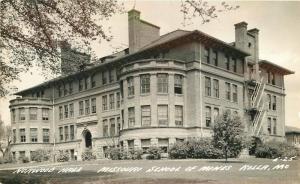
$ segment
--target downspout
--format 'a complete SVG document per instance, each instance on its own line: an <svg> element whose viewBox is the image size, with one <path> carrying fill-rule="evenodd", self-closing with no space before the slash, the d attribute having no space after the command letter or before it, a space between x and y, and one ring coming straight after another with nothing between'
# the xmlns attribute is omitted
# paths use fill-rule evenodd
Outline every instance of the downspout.
<svg viewBox="0 0 300 184"><path fill-rule="evenodd" d="M54 105L54 86L53 84L52 93L52 117L53 133L53 156L54 162L56 161L55 157L55 153L56 139L55 134L56 136L55 132L56 132L55 124L55 120Z"/></svg>

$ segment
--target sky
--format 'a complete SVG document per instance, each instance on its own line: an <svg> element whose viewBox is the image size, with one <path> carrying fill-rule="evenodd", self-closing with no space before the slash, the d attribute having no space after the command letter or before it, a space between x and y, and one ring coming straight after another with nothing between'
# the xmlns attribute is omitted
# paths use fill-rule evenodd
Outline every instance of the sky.
<svg viewBox="0 0 300 184"><path fill-rule="evenodd" d="M154 0L150 1L139 0L135 1L123 1L126 12L134 7L141 12L141 19L145 20L159 26L161 35L177 29L193 30L197 29L226 42L234 42L234 24L243 21L248 22L248 29L257 28L260 30L259 35L259 51L260 59L265 59L296 72L285 77L286 97L286 125L300 127L300 106L297 104L300 103L300 6L300 2L294 1L290 2L286 1L238 1L226 2L232 5L240 5L239 9L229 12L219 13L217 18L206 24L201 24L201 19L193 19L192 24L185 26L182 25L183 17L180 11L180 0L166 1L168 0ZM124 47L128 46L128 35L127 14L117 14L103 24L106 28L111 27L111 35L115 38L110 42L93 43L93 48L99 57L113 53L115 47ZM13 83L20 90L25 89L40 83L45 80L39 73L37 68L33 68L31 71L21 75L21 81L17 81ZM10 122L9 107L9 100L15 97L9 96L0 100L0 114L6 124ZM217 5L221 3L216 1L208 2Z"/></svg>

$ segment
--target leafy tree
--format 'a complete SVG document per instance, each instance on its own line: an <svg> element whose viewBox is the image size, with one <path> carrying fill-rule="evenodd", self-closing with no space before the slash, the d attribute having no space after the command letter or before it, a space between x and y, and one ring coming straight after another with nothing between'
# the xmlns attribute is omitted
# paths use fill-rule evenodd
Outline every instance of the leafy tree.
<svg viewBox="0 0 300 184"><path fill-rule="evenodd" d="M4 158L8 159L10 156L10 149L12 140L11 137L11 127L9 126L5 126L4 122L3 121L2 119L1 121L1 115L0 118L0 151L2 154Z"/></svg>
<svg viewBox="0 0 300 184"><path fill-rule="evenodd" d="M225 155L226 163L229 156L238 156L238 155L245 146L246 141L244 131L244 127L241 120L239 116L233 115L232 115L227 111L220 116L219 116L215 122L213 129L213 143L215 147L220 148L223 152L224 157Z"/></svg>

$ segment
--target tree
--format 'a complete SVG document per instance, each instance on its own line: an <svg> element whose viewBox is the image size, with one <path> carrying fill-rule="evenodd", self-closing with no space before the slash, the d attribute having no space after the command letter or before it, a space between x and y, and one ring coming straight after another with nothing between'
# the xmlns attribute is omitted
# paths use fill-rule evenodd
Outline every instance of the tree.
<svg viewBox="0 0 300 184"><path fill-rule="evenodd" d="M214 146L222 150L226 160L226 163L229 156L238 156L241 151L245 146L246 141L244 131L244 127L241 120L239 116L233 115L235 116L232 115L227 111L220 116L219 116L215 122L213 129L213 142Z"/></svg>
<svg viewBox="0 0 300 184"><path fill-rule="evenodd" d="M0 151L5 159L10 157L10 151L12 139L11 132L11 127L9 126L5 126L4 122L1 119L1 115L0 118Z"/></svg>

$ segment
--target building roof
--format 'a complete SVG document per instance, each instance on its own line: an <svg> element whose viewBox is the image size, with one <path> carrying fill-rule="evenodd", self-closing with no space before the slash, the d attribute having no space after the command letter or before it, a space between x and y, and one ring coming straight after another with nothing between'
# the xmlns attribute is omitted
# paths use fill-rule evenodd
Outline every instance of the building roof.
<svg viewBox="0 0 300 184"><path fill-rule="evenodd" d="M293 74L296 72L287 69L283 67L278 65L266 60L260 60L259 62L259 66L265 68L270 69L276 71L285 75Z"/></svg>
<svg viewBox="0 0 300 184"><path fill-rule="evenodd" d="M286 126L285 131L285 133L295 133L300 134L300 128L296 127L288 126Z"/></svg>

